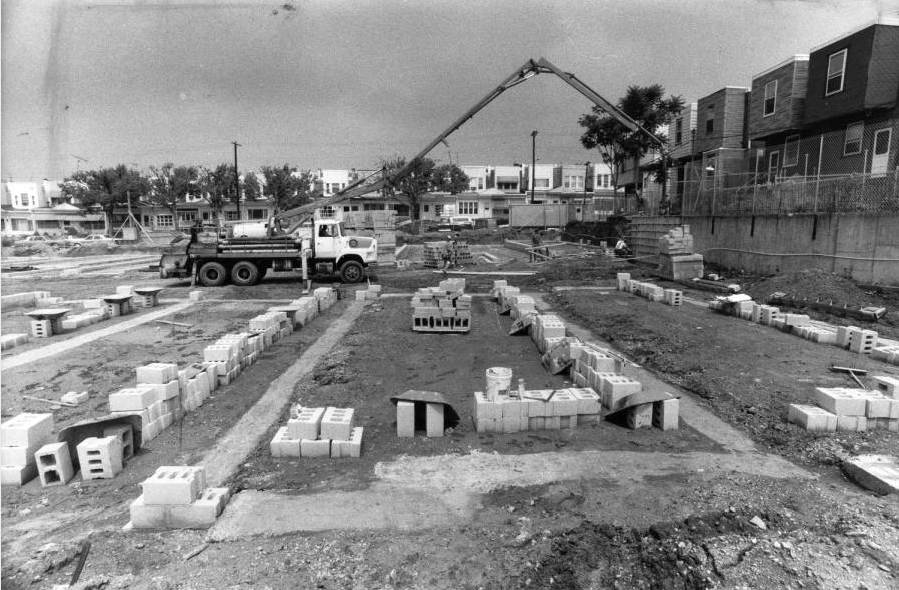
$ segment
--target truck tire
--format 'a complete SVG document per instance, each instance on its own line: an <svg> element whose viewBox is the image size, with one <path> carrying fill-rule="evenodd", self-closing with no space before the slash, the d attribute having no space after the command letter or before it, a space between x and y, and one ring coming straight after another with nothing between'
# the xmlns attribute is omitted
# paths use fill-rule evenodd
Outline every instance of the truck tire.
<svg viewBox="0 0 899 590"><path fill-rule="evenodd" d="M364 277L364 271L363 267L359 262L352 260L343 263L340 268L339 271L340 278L343 283L357 283L362 281Z"/></svg>
<svg viewBox="0 0 899 590"><path fill-rule="evenodd" d="M199 270L199 281L203 286L212 287L224 285L227 279L227 273L225 268L222 264L215 262L206 262Z"/></svg>
<svg viewBox="0 0 899 590"><path fill-rule="evenodd" d="M239 261L231 268L231 279L233 284L239 286L251 286L258 282L260 275L258 268L254 263L246 261Z"/></svg>

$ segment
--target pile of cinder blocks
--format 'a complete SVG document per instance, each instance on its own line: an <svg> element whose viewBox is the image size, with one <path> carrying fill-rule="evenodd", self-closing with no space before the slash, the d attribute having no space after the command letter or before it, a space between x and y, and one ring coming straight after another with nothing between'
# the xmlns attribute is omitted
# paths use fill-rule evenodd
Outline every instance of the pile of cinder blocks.
<svg viewBox="0 0 899 590"><path fill-rule="evenodd" d="M704 269L703 255L693 253L693 239L688 225L684 225L671 230L659 238L659 263L657 272L666 279L678 281L689 280L702 277Z"/></svg>
<svg viewBox="0 0 899 590"><path fill-rule="evenodd" d="M52 414L22 413L0 424L0 485L22 485L37 476L37 469L35 452L54 440L53 433L54 423Z"/></svg>
<svg viewBox="0 0 899 590"><path fill-rule="evenodd" d="M413 317L412 330L419 332L468 332L471 328L471 295L464 294L465 279L454 279L441 280L438 287L422 288L415 293L412 299Z"/></svg>
<svg viewBox="0 0 899 590"><path fill-rule="evenodd" d="M338 299L337 292L335 289L328 287L321 287L313 290L312 296L317 300L319 312L324 312L336 303Z"/></svg>
<svg viewBox="0 0 899 590"><path fill-rule="evenodd" d="M381 285L377 284L369 284L366 289L359 289L355 291L355 301L363 301L372 299L376 299L380 296L381 290Z"/></svg>
<svg viewBox="0 0 899 590"><path fill-rule="evenodd" d="M360 458L363 432L363 427L356 427L354 423L354 408L320 407L303 407L298 405L291 408L291 415L286 426L279 428L269 445L273 457L329 457L333 458L350 457Z"/></svg>
<svg viewBox="0 0 899 590"><path fill-rule="evenodd" d="M517 392L515 397L504 395L497 395L493 400L489 400L485 393L479 391L474 393L474 419L477 432L484 433L512 433L525 431L573 429L580 425L591 424L599 421L601 408L599 395L590 388L567 388L556 390L540 390Z"/></svg>
<svg viewBox="0 0 899 590"><path fill-rule="evenodd" d="M177 528L209 528L223 511L230 498L229 488L206 488L205 468L201 466L163 466L141 484L142 494L130 506L131 525L135 528L170 529Z"/></svg>
<svg viewBox="0 0 899 590"><path fill-rule="evenodd" d="M616 278L618 290L627 292L644 297L650 301L661 302L673 306L682 306L683 296L682 291L674 289L665 289L652 283L636 281L630 278L630 273L617 273Z"/></svg>
<svg viewBox="0 0 899 590"><path fill-rule="evenodd" d="M886 430L899 433L899 380L887 377L873 377L878 389L844 388L827 388L819 387L815 389L815 405L799 404L790 404L788 418L790 422L797 424L806 430L817 432Z"/></svg>
<svg viewBox="0 0 899 590"><path fill-rule="evenodd" d="M431 268L439 268L443 266L444 258L445 253L449 254L450 263L455 266L463 264L470 264L474 263L474 259L471 253L467 242L456 240L457 241L435 242L425 242L423 252L423 266Z"/></svg>
<svg viewBox="0 0 899 590"><path fill-rule="evenodd" d="M265 350L282 337L286 337L292 333L295 321L290 319L285 311L268 311L265 313L250 319L248 329L251 338L254 336L260 336L263 344L261 350ZM246 364L251 364L257 359L254 357ZM253 348L258 350L259 346L254 344Z"/></svg>

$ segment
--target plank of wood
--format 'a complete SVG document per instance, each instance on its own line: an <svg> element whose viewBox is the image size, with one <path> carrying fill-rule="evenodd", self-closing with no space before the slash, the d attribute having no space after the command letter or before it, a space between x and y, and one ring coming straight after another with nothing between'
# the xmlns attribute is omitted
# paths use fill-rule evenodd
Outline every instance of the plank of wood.
<svg viewBox="0 0 899 590"><path fill-rule="evenodd" d="M177 322L166 320L158 319L153 321L156 321L154 322L183 327L188 327L188 328L193 326L193 324L190 324Z"/></svg>

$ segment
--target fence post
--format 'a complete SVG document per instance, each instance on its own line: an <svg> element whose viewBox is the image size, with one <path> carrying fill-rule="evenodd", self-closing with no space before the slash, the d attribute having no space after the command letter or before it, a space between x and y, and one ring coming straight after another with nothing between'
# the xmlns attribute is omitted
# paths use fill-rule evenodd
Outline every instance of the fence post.
<svg viewBox="0 0 899 590"><path fill-rule="evenodd" d="M821 170L823 152L824 134L822 133L820 137L819 150L819 157L816 175L815 193L813 211L815 213L817 213L817 205L818 201Z"/></svg>

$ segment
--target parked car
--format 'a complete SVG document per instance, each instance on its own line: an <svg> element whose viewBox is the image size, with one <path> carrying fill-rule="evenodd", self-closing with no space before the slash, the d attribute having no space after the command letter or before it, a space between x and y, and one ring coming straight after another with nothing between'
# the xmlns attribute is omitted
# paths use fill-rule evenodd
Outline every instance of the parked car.
<svg viewBox="0 0 899 590"><path fill-rule="evenodd" d="M475 223L473 218L469 216L453 216L450 219L451 230L455 231L463 229L475 229Z"/></svg>
<svg viewBox="0 0 899 590"><path fill-rule="evenodd" d="M448 231L452 231L453 229L452 223L450 217L441 217L437 224L436 229L441 232Z"/></svg>
<svg viewBox="0 0 899 590"><path fill-rule="evenodd" d="M32 245L41 243L52 246L58 246L62 244L63 240L42 235L30 235L15 241L15 245Z"/></svg>
<svg viewBox="0 0 899 590"><path fill-rule="evenodd" d="M82 238L78 237L69 237L67 240L68 244L74 247L79 247L86 244L98 244L117 245L119 241L109 236L97 234L92 234Z"/></svg>

